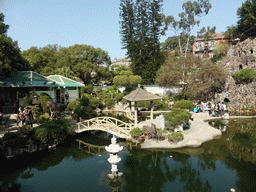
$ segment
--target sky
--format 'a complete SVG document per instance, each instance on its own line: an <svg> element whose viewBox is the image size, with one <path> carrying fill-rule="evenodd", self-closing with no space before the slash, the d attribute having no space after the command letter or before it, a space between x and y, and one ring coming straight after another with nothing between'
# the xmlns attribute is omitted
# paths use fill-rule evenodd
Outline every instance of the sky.
<svg viewBox="0 0 256 192"><path fill-rule="evenodd" d="M120 33L120 19L119 14L120 0L0 0L0 12L5 15L5 24L9 25L9 29L6 34L15 41L18 41L18 45L22 51L31 48L32 46L43 47L49 45L57 44L63 47L68 47L77 44L84 44L93 46L95 48L100 48L108 53L112 61L116 58L122 58L126 57L126 50L122 49ZM216 26L216 32L219 33L226 31L227 26L236 25L238 19L237 14L237 10L245 0L210 0L212 7L207 15L201 18L200 26L193 29L193 35L197 35L197 31L203 27L212 26ZM182 10L182 4L188 0L163 0L163 12L166 16L171 15L178 19L178 15ZM170 36L176 35L169 29L165 36L161 37L160 42L163 42Z"/></svg>

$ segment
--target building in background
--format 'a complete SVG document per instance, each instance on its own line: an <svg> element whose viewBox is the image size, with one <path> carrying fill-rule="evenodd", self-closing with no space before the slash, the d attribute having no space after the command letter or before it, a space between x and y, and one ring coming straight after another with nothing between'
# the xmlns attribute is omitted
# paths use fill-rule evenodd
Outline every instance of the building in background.
<svg viewBox="0 0 256 192"><path fill-rule="evenodd" d="M235 44L240 40L238 39L232 40L232 41L228 38L226 38L224 34L218 33L214 33L211 38L207 41L204 40L204 36L197 37L191 41L191 42L193 49L193 54L197 55L202 58L213 58L214 54L214 46L222 44L222 43Z"/></svg>
<svg viewBox="0 0 256 192"><path fill-rule="evenodd" d="M114 69L120 66L122 66L129 67L131 64L131 59L127 57L120 59L115 58L114 61L113 60L110 66L109 67L110 72L112 70L116 70Z"/></svg>

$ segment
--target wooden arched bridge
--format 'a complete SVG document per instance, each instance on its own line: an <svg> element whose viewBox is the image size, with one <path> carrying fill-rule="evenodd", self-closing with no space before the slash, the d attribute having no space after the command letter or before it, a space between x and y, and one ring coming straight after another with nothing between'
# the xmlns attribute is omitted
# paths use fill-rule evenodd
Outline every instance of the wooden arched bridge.
<svg viewBox="0 0 256 192"><path fill-rule="evenodd" d="M73 130L77 133L80 133L85 131L89 131L98 130L110 133L117 136L121 138L127 139L131 139L131 136L130 131L134 128L134 124L128 123L126 123L120 120L110 117L98 117L82 121L77 123L76 126L77 127Z"/></svg>

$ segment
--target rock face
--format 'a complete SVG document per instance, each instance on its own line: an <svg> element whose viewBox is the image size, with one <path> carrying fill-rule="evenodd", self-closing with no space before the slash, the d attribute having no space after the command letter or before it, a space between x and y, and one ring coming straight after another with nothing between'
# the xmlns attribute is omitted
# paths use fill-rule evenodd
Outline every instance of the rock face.
<svg viewBox="0 0 256 192"><path fill-rule="evenodd" d="M241 42L236 45L231 47L229 51L227 56L218 62L229 74L223 92L215 95L215 101L230 101L229 106L228 104L229 109L239 109L248 106L255 106L256 100L256 83L255 79L252 83L244 85L240 84L236 84L234 80L231 75L243 69L252 69L256 72L256 39L248 39L242 42Z"/></svg>

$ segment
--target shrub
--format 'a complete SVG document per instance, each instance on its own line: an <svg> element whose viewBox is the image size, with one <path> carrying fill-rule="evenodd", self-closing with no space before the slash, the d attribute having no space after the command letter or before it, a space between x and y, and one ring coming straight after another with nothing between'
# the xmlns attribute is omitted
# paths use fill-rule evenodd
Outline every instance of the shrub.
<svg viewBox="0 0 256 192"><path fill-rule="evenodd" d="M66 106L66 111L69 110L73 110L74 111L80 104L81 103L77 100L71 100L70 102L69 100L67 107Z"/></svg>
<svg viewBox="0 0 256 192"><path fill-rule="evenodd" d="M101 104L101 100L100 99L96 97L92 97L90 100L90 104L94 109L98 108Z"/></svg>
<svg viewBox="0 0 256 192"><path fill-rule="evenodd" d="M94 110L93 110L91 106L79 106L79 107L75 109L74 114L76 117L80 117L84 119L89 119L97 116L97 112Z"/></svg>
<svg viewBox="0 0 256 192"><path fill-rule="evenodd" d="M184 134L183 136L182 132L173 132L172 134L168 134L168 138L170 141L177 142L184 139Z"/></svg>
<svg viewBox="0 0 256 192"><path fill-rule="evenodd" d="M132 136L137 136L138 137L144 134L143 133L143 132L140 128L136 127L137 128L133 128L130 132Z"/></svg>
<svg viewBox="0 0 256 192"><path fill-rule="evenodd" d="M7 134L6 132L3 138L4 146L7 147L24 147L26 145L27 141L27 139L19 134L20 133L14 132L8 132Z"/></svg>
<svg viewBox="0 0 256 192"><path fill-rule="evenodd" d="M191 114L187 111L183 109L178 108L174 108L169 112L165 113L166 126L172 129L176 126L179 125L183 124L184 123L188 123L190 118L191 118Z"/></svg>
<svg viewBox="0 0 256 192"><path fill-rule="evenodd" d="M50 116L46 115L40 115L36 120L37 123L42 124L48 122L50 120Z"/></svg>
<svg viewBox="0 0 256 192"><path fill-rule="evenodd" d="M122 93L117 93L115 96L115 100L116 102L121 101L124 96L124 94Z"/></svg>
<svg viewBox="0 0 256 192"><path fill-rule="evenodd" d="M53 101L52 100L51 96L46 93L41 93L39 96L39 102L43 111L46 113L50 113L50 109L48 109L52 106L47 106L47 102L49 101Z"/></svg>
<svg viewBox="0 0 256 192"><path fill-rule="evenodd" d="M35 131L35 136L39 141L43 143L47 143L49 141L50 137L49 132L48 134L48 129L43 127L39 128L38 127Z"/></svg>
<svg viewBox="0 0 256 192"><path fill-rule="evenodd" d="M244 69L240 71L233 74L232 76L234 80L235 80L237 84L247 84L252 82L254 78L255 80L256 76L256 72L252 69Z"/></svg>
<svg viewBox="0 0 256 192"><path fill-rule="evenodd" d="M29 106L32 105L32 101L33 101L31 97L25 97L23 100L23 101L25 105L25 106Z"/></svg>
<svg viewBox="0 0 256 192"><path fill-rule="evenodd" d="M115 101L114 100L110 98L106 98L104 101L105 105L108 107L112 107L115 103Z"/></svg>
<svg viewBox="0 0 256 192"><path fill-rule="evenodd" d="M189 111L193 111L193 110L195 106L192 101L188 100L180 100L182 101L178 101L175 105L174 103L173 107L178 107L182 109L188 109Z"/></svg>
<svg viewBox="0 0 256 192"><path fill-rule="evenodd" d="M28 135L29 131L32 129L31 126L27 125L23 125L22 127L19 127L17 132L21 135Z"/></svg>

